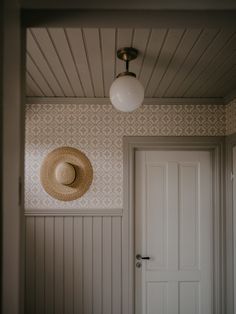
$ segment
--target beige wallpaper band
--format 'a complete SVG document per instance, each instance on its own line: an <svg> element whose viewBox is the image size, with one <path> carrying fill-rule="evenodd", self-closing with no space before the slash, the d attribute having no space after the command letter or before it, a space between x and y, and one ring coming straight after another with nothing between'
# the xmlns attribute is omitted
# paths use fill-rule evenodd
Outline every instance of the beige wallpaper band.
<svg viewBox="0 0 236 314"><path fill-rule="evenodd" d="M226 133L227 135L231 134L236 133L236 99L232 101L226 106Z"/></svg>
<svg viewBox="0 0 236 314"><path fill-rule="evenodd" d="M134 113L122 113L117 111L109 104L99 105L51 104L46 105L38 104L26 106L26 135L25 158L25 209L48 209L63 208L67 209L94 208L110 209L115 208L122 208L123 163L122 140L123 136L211 136L224 135L226 131L226 118L232 116L231 110L235 112L235 103L231 106L225 115L225 105L144 105ZM42 188L39 179L39 171L43 159L48 152L59 146L70 146L78 148L86 153L92 163L94 171L94 180L90 189L82 198L71 202L61 202L50 197ZM233 121L226 132L233 132L235 126Z"/></svg>

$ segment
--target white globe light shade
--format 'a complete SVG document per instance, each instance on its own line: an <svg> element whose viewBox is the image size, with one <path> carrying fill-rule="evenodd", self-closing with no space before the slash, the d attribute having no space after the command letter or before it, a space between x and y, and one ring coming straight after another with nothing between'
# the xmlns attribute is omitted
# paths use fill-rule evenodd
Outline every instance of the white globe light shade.
<svg viewBox="0 0 236 314"><path fill-rule="evenodd" d="M129 75L124 75L126 76L121 76L116 79L115 79L110 88L110 98L113 105L117 110L125 112L129 112L133 111L139 107L142 103L144 99L144 89L142 85L139 81L139 80L134 77Z"/></svg>

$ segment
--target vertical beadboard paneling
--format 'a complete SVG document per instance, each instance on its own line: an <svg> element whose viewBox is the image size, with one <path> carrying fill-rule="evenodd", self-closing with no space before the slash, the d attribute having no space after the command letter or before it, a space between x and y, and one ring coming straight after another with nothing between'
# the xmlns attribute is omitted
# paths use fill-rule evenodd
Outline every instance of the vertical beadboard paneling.
<svg viewBox="0 0 236 314"><path fill-rule="evenodd" d="M93 314L102 314L102 217L94 217L93 220L93 306Z"/></svg>
<svg viewBox="0 0 236 314"><path fill-rule="evenodd" d="M83 253L82 255L83 249L83 218L81 217L74 217L74 270L74 313L83 313Z"/></svg>
<svg viewBox="0 0 236 314"><path fill-rule="evenodd" d="M52 217L46 217L45 220L45 313L48 314L53 314L54 308L54 293L53 289L54 275L54 222L54 218Z"/></svg>
<svg viewBox="0 0 236 314"><path fill-rule="evenodd" d="M63 217L55 217L54 228L54 237L55 245L54 243L55 248L54 255L54 295L55 313L60 314L64 313L64 292L63 294L64 288L64 265L63 267L64 261L63 249L64 243L64 232Z"/></svg>
<svg viewBox="0 0 236 314"><path fill-rule="evenodd" d="M121 264L121 229L122 217L98 216L87 216L81 217L66 216L62 217L58 216L50 217L26 217L26 314L38 313L73 314L79 313L84 314L121 314L121 277L122 273Z"/></svg>
<svg viewBox="0 0 236 314"><path fill-rule="evenodd" d="M112 244L111 242L112 248L112 272L111 276L112 280L112 314L121 314L121 260L121 218L119 217L114 217L112 220Z"/></svg>
<svg viewBox="0 0 236 314"><path fill-rule="evenodd" d="M83 257L84 261L83 274L84 278L83 282L84 308L84 313L88 314L92 314L93 306L93 288L92 284L93 278L93 271L92 267L93 263L93 242L92 244L93 238L92 221L93 217L86 217L84 218L83 227L84 236L83 249Z"/></svg>
<svg viewBox="0 0 236 314"><path fill-rule="evenodd" d="M35 259L35 218L33 217L29 217L26 221L26 226L25 224L26 230L25 234L26 236L26 265L25 265L27 270L26 272L25 287L26 293L25 298L26 302L25 306L26 312L28 314L35 313Z"/></svg>
<svg viewBox="0 0 236 314"><path fill-rule="evenodd" d="M41 314L45 312L45 242L44 238L45 234L44 221L44 217L37 217L35 220L35 229L36 227L35 234L35 243L36 257L35 261L36 281L35 293L36 299L36 309L35 313L37 314Z"/></svg>
<svg viewBox="0 0 236 314"><path fill-rule="evenodd" d="M74 261L73 260L73 240L74 242L73 233L73 217L64 217L64 312L68 314L73 314L73 292L74 282L73 265Z"/></svg>
<svg viewBox="0 0 236 314"><path fill-rule="evenodd" d="M112 273L111 266L111 245L112 241L111 236L112 238L111 227L111 222L112 218L110 217L103 217L103 281L103 314L108 314L112 313L111 300L112 302L111 293L111 288L112 290L111 281L111 277Z"/></svg>

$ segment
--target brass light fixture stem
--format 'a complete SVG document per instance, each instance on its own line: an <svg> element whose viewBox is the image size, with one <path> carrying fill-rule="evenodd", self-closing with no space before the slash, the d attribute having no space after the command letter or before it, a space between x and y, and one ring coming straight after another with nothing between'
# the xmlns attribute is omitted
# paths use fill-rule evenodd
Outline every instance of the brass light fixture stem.
<svg viewBox="0 0 236 314"><path fill-rule="evenodd" d="M126 71L129 72L129 62L130 61L126 60Z"/></svg>
<svg viewBox="0 0 236 314"><path fill-rule="evenodd" d="M117 52L117 57L123 61L125 62L125 67L126 71L118 74L116 78L127 75L130 76L136 77L135 73L131 72L129 72L129 62L137 58L138 52L138 50L134 48L130 47L126 47L119 49Z"/></svg>

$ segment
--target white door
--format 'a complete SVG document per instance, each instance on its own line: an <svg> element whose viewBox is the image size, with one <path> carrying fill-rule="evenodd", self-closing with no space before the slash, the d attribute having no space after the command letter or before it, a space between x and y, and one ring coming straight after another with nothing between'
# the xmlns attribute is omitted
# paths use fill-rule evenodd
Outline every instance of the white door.
<svg viewBox="0 0 236 314"><path fill-rule="evenodd" d="M136 151L135 188L135 255L140 255L149 259L140 259L140 256L135 258L135 314L212 314L212 293L213 252L212 222L213 218L212 203L212 188L211 157L209 152L203 151Z"/></svg>

